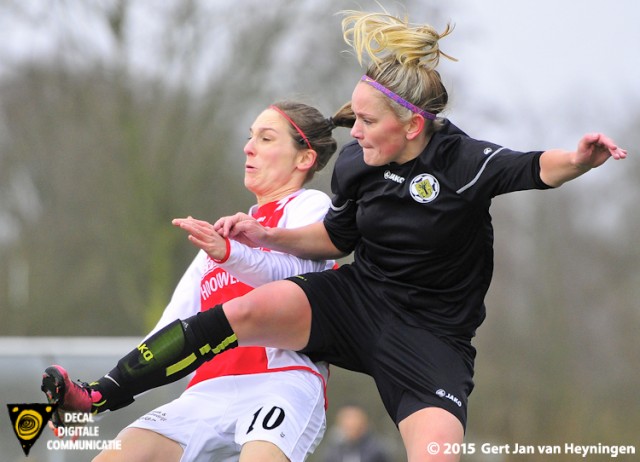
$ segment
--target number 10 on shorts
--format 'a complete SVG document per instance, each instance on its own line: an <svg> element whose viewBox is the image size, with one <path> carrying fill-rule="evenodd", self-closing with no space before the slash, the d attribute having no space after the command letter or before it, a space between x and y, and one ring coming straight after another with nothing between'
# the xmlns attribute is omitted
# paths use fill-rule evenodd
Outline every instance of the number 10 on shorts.
<svg viewBox="0 0 640 462"><path fill-rule="evenodd" d="M263 412L264 408L261 407L254 415L251 423L247 431L247 435L255 429L256 425L261 425L264 430L272 430L281 425L285 418L285 411L281 408L277 406L273 406L268 412Z"/></svg>

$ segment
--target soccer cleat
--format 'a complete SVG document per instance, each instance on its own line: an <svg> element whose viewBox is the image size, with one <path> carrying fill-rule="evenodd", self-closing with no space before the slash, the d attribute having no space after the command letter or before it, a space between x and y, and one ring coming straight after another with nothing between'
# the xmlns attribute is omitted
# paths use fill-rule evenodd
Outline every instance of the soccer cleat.
<svg viewBox="0 0 640 462"><path fill-rule="evenodd" d="M54 365L47 368L43 374L41 389L45 394L50 404L58 404L58 408L53 414L51 420L52 424L56 427L65 426L63 417L65 412L71 412L96 413L98 404L102 398L101 392L90 388L89 384L83 383L78 384L70 380L67 372L62 366Z"/></svg>

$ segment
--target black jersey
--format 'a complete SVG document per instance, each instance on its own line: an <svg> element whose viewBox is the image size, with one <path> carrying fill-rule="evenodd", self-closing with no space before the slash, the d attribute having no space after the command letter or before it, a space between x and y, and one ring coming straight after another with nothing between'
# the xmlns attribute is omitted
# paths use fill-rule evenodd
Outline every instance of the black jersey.
<svg viewBox="0 0 640 462"><path fill-rule="evenodd" d="M344 146L336 162L332 179L332 206L324 222L332 242L340 250L354 253L353 266L380 304L376 309L392 310L409 324L421 326L450 341L468 343L485 317L484 299L493 273L493 231L489 210L492 198L500 194L520 190L549 188L540 180L539 151L523 153L510 150L492 143L472 139L446 119L442 128L434 134L427 147L416 159L406 163L372 167L364 164L362 150L355 141Z"/></svg>

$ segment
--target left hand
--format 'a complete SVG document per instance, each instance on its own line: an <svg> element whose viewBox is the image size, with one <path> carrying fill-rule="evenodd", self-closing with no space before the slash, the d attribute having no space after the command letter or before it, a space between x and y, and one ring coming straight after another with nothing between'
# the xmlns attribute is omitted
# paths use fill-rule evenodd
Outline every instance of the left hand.
<svg viewBox="0 0 640 462"><path fill-rule="evenodd" d="M575 164L588 170L589 169L598 167L611 157L617 160L623 159L627 157L627 151L618 147L611 139L604 135L599 133L591 133L583 136L578 144L574 159Z"/></svg>

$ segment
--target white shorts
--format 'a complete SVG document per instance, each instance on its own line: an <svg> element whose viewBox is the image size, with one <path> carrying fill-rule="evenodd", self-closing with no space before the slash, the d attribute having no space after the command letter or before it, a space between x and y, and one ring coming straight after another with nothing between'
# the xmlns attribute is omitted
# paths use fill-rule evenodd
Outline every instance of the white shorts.
<svg viewBox="0 0 640 462"><path fill-rule="evenodd" d="M268 441L278 446L291 462L302 462L313 452L323 437L326 427L324 389L322 380L309 372L296 370L280 372L235 376L221 377L201 382L186 390L179 398L148 413L128 426L149 429L180 443L184 450L181 462L209 462L213 460L223 462L237 461L243 444L250 441Z"/></svg>

